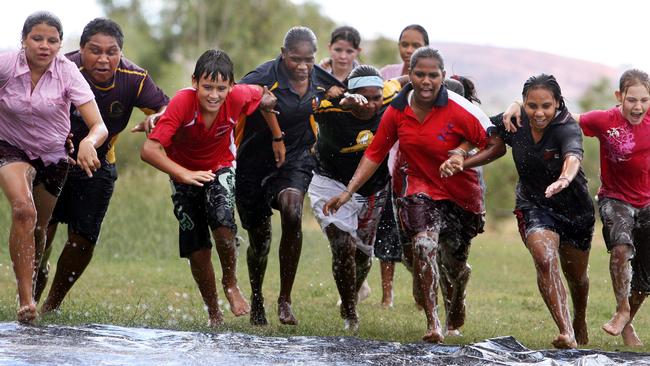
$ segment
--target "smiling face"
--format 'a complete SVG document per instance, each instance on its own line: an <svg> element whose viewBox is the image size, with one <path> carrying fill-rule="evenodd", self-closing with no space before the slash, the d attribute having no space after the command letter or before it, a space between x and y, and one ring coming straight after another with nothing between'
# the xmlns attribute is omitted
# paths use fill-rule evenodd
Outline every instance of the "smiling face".
<svg viewBox="0 0 650 366"><path fill-rule="evenodd" d="M61 40L59 32L55 27L48 25L43 22L32 27L31 31L27 35L22 41L22 44L25 51L25 55L30 68L43 69L47 68L56 56L61 46Z"/></svg>
<svg viewBox="0 0 650 366"><path fill-rule="evenodd" d="M200 80L192 79L192 85L197 91L197 98L198 98L202 114L214 113L218 112L221 106L230 92L233 85L231 80L224 80L220 74L217 74L217 78L213 81L209 75L204 74Z"/></svg>
<svg viewBox="0 0 650 366"><path fill-rule="evenodd" d="M80 48L82 66L91 79L95 83L105 83L111 80L115 74L118 65L122 54L118 42L114 37L101 33L97 33L90 37L88 41Z"/></svg>
<svg viewBox="0 0 650 366"><path fill-rule="evenodd" d="M440 64L437 59L430 57L420 58L414 66L409 75L414 91L413 97L417 100L418 104L433 104L438 95L446 73L440 68Z"/></svg>
<svg viewBox="0 0 650 366"><path fill-rule="evenodd" d="M554 97L552 92L544 88L538 87L529 90L524 101L524 108L530 122L531 128L538 131L543 131L550 123L554 119L556 112L559 107L559 102Z"/></svg>
<svg viewBox="0 0 650 366"><path fill-rule="evenodd" d="M641 123L645 117L650 106L650 93L646 87L641 83L637 83L626 88L624 92L616 91L615 95L620 105L620 109L623 117L633 125L637 125Z"/></svg>

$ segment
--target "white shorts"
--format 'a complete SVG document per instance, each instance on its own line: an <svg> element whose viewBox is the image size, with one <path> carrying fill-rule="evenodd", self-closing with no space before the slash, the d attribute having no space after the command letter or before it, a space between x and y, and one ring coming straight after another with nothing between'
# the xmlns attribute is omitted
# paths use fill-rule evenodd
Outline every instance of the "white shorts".
<svg viewBox="0 0 650 366"><path fill-rule="evenodd" d="M368 256L372 256L376 230L381 217L381 213L388 197L387 186L372 195L367 197L355 193L349 201L338 209L336 213L328 216L323 214L322 209L327 201L345 190L346 186L336 180L314 173L308 192L313 213L321 227L323 232L328 225L333 224L339 229L350 234L356 242L358 249Z"/></svg>

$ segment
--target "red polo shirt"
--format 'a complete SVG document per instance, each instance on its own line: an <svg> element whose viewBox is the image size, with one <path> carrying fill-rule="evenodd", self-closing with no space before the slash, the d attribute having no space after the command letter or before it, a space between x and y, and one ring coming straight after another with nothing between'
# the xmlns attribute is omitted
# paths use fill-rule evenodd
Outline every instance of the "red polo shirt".
<svg viewBox="0 0 650 366"><path fill-rule="evenodd" d="M484 126L490 125L489 119L481 110L460 96L447 92L446 87L442 87L432 109L421 124L408 104L407 97L413 88L409 83L395 99L384 114L378 130L372 143L365 152L366 157L376 163L381 163L395 142L399 139L399 150L401 158L406 164L403 183L396 192L401 197L422 193L434 200L451 200L465 210L475 213L483 212L482 196L477 174L474 170L468 169L449 178L440 178L439 167L448 157L448 151L454 149L465 139L480 149L486 147L487 135Z"/></svg>
<svg viewBox="0 0 650 366"><path fill-rule="evenodd" d="M221 168L233 166L236 150L234 139L233 130L237 121L242 114L249 115L257 109L261 100L262 94L258 87L240 84L234 86L221 107L212 125L207 129L202 117L195 88L180 89L171 100L165 112L148 138L160 142L165 149L167 154L173 161L190 170L208 170L215 171Z"/></svg>

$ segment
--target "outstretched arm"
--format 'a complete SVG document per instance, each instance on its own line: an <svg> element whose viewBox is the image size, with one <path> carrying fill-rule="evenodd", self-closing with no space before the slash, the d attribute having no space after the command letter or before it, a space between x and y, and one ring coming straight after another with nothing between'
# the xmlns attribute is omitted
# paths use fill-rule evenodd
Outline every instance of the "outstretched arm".
<svg viewBox="0 0 650 366"><path fill-rule="evenodd" d="M334 214L342 205L346 203L359 188L365 184L378 168L379 164L363 156L352 178L348 184L346 190L340 194L330 199L323 207L323 213L326 215Z"/></svg>
<svg viewBox="0 0 650 366"><path fill-rule="evenodd" d="M548 186L545 192L546 199L558 193L569 186L577 174L580 168L581 160L576 156L571 154L567 154L564 159L562 170L557 180Z"/></svg>
<svg viewBox="0 0 650 366"><path fill-rule="evenodd" d="M150 133L153 128L168 106L166 105L160 108L159 110L152 114L147 115L144 120L139 123L133 128L131 130L132 133L139 132L145 132L146 134Z"/></svg>

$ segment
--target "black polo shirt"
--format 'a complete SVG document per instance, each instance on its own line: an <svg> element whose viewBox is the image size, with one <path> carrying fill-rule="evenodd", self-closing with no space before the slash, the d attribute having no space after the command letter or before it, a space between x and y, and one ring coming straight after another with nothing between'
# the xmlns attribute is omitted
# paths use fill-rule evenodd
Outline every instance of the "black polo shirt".
<svg viewBox="0 0 650 366"><path fill-rule="evenodd" d="M494 126L488 129L489 134L497 134L504 139L504 142L512 148L512 155L519 177L517 189L517 208L524 209L531 207L546 207L566 216L578 215L583 212L594 211L588 191L586 176L581 167L575 178L567 188L549 198L545 197L546 188L558 179L562 170L565 156L573 155L582 160L583 154L581 129L566 108L561 109L545 130L542 138L538 143L534 142L531 131L530 123L525 112L522 107L522 126L514 133L507 132L504 127L501 114L490 118Z"/></svg>
<svg viewBox="0 0 650 366"><path fill-rule="evenodd" d="M302 98L290 86L288 72L282 62L280 55L276 59L266 62L253 71L244 76L239 83L267 86L277 98L276 110L280 113L277 117L281 129L285 135L286 159L290 160L299 156L303 152L313 146L316 140L317 127L313 117L313 113L319 105L320 100L324 99L326 90L333 85L343 86L338 80L318 66L314 65L310 78L308 90ZM237 158L238 166L245 165L275 165L274 156L272 151L271 132L260 112L256 111L250 116L240 119L236 128Z"/></svg>

